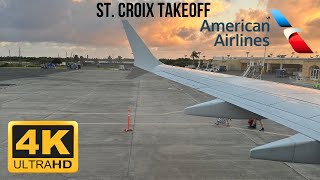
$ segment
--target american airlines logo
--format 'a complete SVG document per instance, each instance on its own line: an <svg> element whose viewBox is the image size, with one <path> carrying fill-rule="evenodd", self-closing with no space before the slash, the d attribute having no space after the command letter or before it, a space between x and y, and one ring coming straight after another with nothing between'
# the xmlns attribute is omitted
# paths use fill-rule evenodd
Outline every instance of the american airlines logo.
<svg viewBox="0 0 320 180"><path fill-rule="evenodd" d="M278 10L272 10L270 11L276 21L280 27L291 27L284 30L284 34L289 41L289 42L294 50L298 53L314 53L300 36L298 33L298 32L302 32L302 30L298 28L292 28L291 24L288 21L282 13Z"/></svg>

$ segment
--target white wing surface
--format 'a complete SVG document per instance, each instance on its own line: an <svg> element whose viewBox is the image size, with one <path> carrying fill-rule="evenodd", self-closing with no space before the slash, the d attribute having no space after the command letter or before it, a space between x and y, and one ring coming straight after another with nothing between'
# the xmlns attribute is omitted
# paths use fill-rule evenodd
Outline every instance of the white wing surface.
<svg viewBox="0 0 320 180"><path fill-rule="evenodd" d="M251 157L263 159L308 163L320 163L320 139L320 92L319 90L278 83L235 76L196 70L165 65L158 61L152 54L136 32L127 21L123 20L123 25L127 35L135 60L135 66L160 76L203 92L218 98L219 100L204 103L191 108L190 114L209 116L211 112L213 116L217 113L215 109L227 108L231 112L230 116L237 115L241 118L243 114L253 113L249 116L257 115L274 121L301 133L288 139L280 140L280 144L275 142L257 148L251 149ZM300 147L303 151L312 149L314 154L309 158L303 158L303 155L296 150ZM280 153L279 157L274 158L277 150L285 148L289 148L284 151L294 151L291 156Z"/></svg>

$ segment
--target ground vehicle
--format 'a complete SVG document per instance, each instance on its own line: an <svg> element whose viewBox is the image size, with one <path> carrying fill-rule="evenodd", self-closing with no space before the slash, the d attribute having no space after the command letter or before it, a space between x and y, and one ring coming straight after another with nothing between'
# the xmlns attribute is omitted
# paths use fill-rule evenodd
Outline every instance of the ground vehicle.
<svg viewBox="0 0 320 180"><path fill-rule="evenodd" d="M44 69L55 69L56 67L56 65L52 63L49 63L45 64L41 64L41 68Z"/></svg>
<svg viewBox="0 0 320 180"><path fill-rule="evenodd" d="M74 70L79 69L81 69L81 65L77 64L78 63L68 62L67 64L67 68L70 69Z"/></svg>
<svg viewBox="0 0 320 180"><path fill-rule="evenodd" d="M204 71L212 72L216 72L217 71L213 68L208 68L210 69L204 69Z"/></svg>
<svg viewBox="0 0 320 180"><path fill-rule="evenodd" d="M218 71L219 72L226 72L227 70L226 66L219 66Z"/></svg>

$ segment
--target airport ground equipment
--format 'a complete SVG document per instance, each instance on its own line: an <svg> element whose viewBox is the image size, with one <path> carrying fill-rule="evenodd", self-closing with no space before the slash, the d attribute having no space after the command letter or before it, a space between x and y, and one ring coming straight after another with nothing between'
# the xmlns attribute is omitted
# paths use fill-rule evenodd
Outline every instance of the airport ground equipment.
<svg viewBox="0 0 320 180"><path fill-rule="evenodd" d="M261 72L260 75L257 76L254 74L262 70L264 68L260 65L255 65L254 61L250 61L250 62L247 67L247 69L243 72L242 77L252 78L257 79L261 79Z"/></svg>
<svg viewBox="0 0 320 180"><path fill-rule="evenodd" d="M229 121L231 121L231 119L227 118L218 118L215 124L216 125L223 125L230 126Z"/></svg>
<svg viewBox="0 0 320 180"><path fill-rule="evenodd" d="M244 77L252 77L254 74L255 70L254 66L248 66L247 68L242 75Z"/></svg>
<svg viewBox="0 0 320 180"><path fill-rule="evenodd" d="M287 73L286 69L278 69L274 70L276 71L276 77L279 78L284 78L288 76Z"/></svg>

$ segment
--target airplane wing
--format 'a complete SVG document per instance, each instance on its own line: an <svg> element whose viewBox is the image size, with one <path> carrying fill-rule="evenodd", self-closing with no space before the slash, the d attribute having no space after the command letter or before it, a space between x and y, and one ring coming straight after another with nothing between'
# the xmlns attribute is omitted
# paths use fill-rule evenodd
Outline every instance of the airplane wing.
<svg viewBox="0 0 320 180"><path fill-rule="evenodd" d="M142 40L129 23L128 21L124 20L122 22L134 56L134 65L139 68L176 82L198 90L218 98L217 99L185 108L185 113L193 115L214 117L239 118L266 118L293 129L299 133L291 137L274 142L254 148L250 152L250 156L253 158L279 161L320 164L320 91L313 89L278 83L235 76L170 66L163 64L156 59Z"/></svg>

